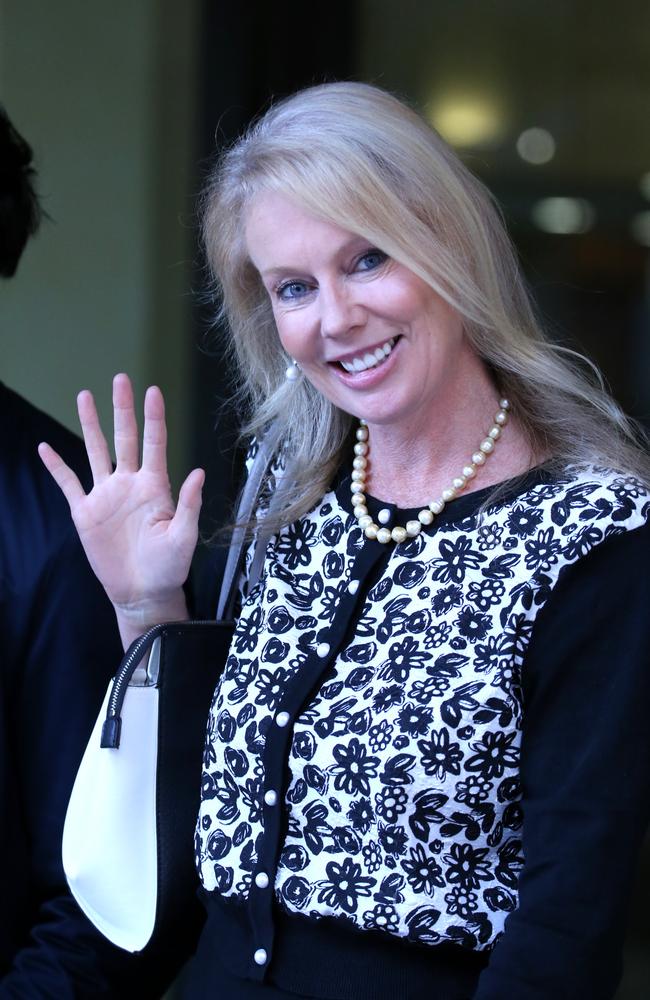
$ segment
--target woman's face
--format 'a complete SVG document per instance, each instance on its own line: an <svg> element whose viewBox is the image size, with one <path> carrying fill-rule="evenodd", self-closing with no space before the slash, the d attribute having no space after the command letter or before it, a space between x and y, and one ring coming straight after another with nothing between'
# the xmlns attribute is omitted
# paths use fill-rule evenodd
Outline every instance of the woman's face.
<svg viewBox="0 0 650 1000"><path fill-rule="evenodd" d="M269 295L281 343L288 355L297 361L305 377L336 406L373 424L414 426L434 417L440 406L453 405L455 389L461 389L468 352L476 359L465 339L459 315L419 277L358 235L313 215L281 194L263 193L254 198L247 215L246 240L249 253Z"/></svg>

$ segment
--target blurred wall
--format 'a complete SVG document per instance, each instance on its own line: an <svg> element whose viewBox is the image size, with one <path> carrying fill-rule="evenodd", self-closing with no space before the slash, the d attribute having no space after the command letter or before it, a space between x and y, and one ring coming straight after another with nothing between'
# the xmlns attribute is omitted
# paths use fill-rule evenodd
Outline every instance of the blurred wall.
<svg viewBox="0 0 650 1000"><path fill-rule="evenodd" d="M137 0L115 0L109 6L75 0L0 0L0 97L16 126L33 147L43 205L48 217L26 252L16 278L0 285L0 378L67 425L76 428L75 393L84 386L97 393L103 416L110 415L110 378L117 370L131 373L140 396L147 383L158 382L164 389L170 414L171 462L175 479L186 464L191 344L189 267L194 250L193 213L196 54L199 16L199 0Z"/></svg>
<svg viewBox="0 0 650 1000"><path fill-rule="evenodd" d="M615 396L630 413L650 424L650 5L644 0L619 0L614 11L608 0L548 0L544 5L503 0L439 0L431 5L415 0L360 0L358 69L362 79L378 83L412 99L497 198L519 252L521 263L552 337L590 355L602 369Z"/></svg>

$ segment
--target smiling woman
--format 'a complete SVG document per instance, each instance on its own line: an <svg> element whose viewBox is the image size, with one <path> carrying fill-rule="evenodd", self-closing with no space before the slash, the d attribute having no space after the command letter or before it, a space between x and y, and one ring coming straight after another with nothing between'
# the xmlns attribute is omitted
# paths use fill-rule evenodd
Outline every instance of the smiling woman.
<svg viewBox="0 0 650 1000"><path fill-rule="evenodd" d="M332 84L305 91L271 109L218 163L205 200L205 237L246 405L252 457L268 427L277 446L258 502L233 643L208 718L195 858L208 917L187 983L187 997L356 1000L608 1000L617 985L625 901L649 809L650 577L650 469L647 455L618 406L539 330L509 243L489 196L424 121L392 96L363 84ZM145 401L145 450L138 470L135 419L128 381L119 376L114 387L118 466L113 474L91 400L82 393L79 409L96 476L87 498L50 450L42 454L67 496L90 560L112 597L124 635L186 610L181 586L196 538L201 472L189 474L174 512L164 462L165 423L160 392L151 389Z"/></svg>
<svg viewBox="0 0 650 1000"><path fill-rule="evenodd" d="M267 192L255 196L246 213L246 247L268 293L280 341L287 354L293 357L312 386L340 410L364 419L372 427L373 446L398 454L414 435L423 434L439 412L454 411L454 402L468 385L474 386L476 412L466 411L467 425L463 427L457 412L446 442L453 449L474 438L477 417L486 423L494 406L494 391L483 365L464 335L460 316L431 286L406 267L373 248L362 238L314 215L283 195ZM433 456L427 480L429 491L446 486L439 456ZM382 487L380 460L373 464L373 485ZM431 499L431 492L420 496L393 497L421 502ZM513 474L526 466L520 459L518 467L506 468Z"/></svg>
<svg viewBox="0 0 650 1000"><path fill-rule="evenodd" d="M383 477L373 461L373 489L390 479L393 491L406 479L407 490L393 499L421 503L459 474L452 453L458 449L461 466L491 424L500 396L511 401L513 419L499 449L502 474L481 469L481 483L490 486L543 461L558 468L591 455L606 464L648 474L647 461L635 446L635 431L583 360L547 341L537 322L510 243L488 192L422 118L389 94L363 84L332 84L307 90L270 110L219 162L205 196L204 225L206 252L214 273L250 418L245 430L255 436L273 419L292 456L293 478L285 483L278 504L289 519L313 506L340 465L351 435L351 415L370 419L373 447L390 448L394 469ZM434 393L438 448L430 441L420 450L421 474L432 490L419 497L406 455L420 446ZM296 387L285 384L287 357L281 347L308 366L310 375ZM367 357L394 341L387 362L366 373ZM401 413L402 434L383 439L382 425L392 423L392 413ZM322 337L319 372L314 344ZM366 399L375 409L364 414Z"/></svg>

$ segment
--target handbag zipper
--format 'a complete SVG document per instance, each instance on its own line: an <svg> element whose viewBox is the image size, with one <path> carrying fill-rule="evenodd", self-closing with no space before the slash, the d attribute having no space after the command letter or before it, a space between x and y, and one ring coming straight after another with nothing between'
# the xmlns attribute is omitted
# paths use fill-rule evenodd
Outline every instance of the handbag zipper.
<svg viewBox="0 0 650 1000"><path fill-rule="evenodd" d="M116 673L109 698L106 715L102 727L100 747L117 749L120 743L121 723L121 710L130 680L137 667L158 636L168 627L170 623L161 623L153 626L136 639L129 647L124 656ZM200 621L191 621L192 626L215 626L215 619ZM177 623L182 626L185 622Z"/></svg>

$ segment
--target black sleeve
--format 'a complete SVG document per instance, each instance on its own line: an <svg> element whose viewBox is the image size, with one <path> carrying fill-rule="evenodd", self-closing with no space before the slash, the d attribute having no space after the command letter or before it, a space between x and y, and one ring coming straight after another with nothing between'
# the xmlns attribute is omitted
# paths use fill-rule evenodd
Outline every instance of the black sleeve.
<svg viewBox="0 0 650 1000"><path fill-rule="evenodd" d="M0 1000L31 1000L112 997L159 997L174 968L152 956L136 958L108 944L81 913L68 892L61 861L61 835L67 803L76 771L109 681L122 655L112 608L89 567L75 535L70 531L59 549L54 552L30 593L15 593L8 607L8 632L4 651L17 666L3 697L2 741L11 757L11 800L2 804L12 812L4 835L3 883L0 906L1 937L14 934L13 957L0 982Z"/></svg>
<svg viewBox="0 0 650 1000"><path fill-rule="evenodd" d="M524 817L523 838L525 862L519 882L519 908L507 918L505 929L480 980L474 1000L608 1000L614 995L621 972L621 952L626 920L626 908L638 852L649 816L650 754L650 525L610 538L564 571L537 621L523 668L524 706L521 769Z"/></svg>

